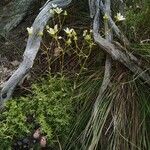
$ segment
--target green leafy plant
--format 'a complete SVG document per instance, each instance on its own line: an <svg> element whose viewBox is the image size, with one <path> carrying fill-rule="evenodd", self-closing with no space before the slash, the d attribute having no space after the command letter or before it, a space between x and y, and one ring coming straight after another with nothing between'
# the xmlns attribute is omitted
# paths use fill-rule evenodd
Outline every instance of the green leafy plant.
<svg viewBox="0 0 150 150"><path fill-rule="evenodd" d="M57 145L58 139L65 138L65 137L69 131L69 127L73 121L73 116L74 116L73 112L72 101L72 93L71 82L63 77L49 77L48 79L44 79L39 83L33 85L33 94L26 97L21 97L17 99L14 99L6 103L6 108L0 115L0 121L1 119L0 128L1 128L0 133L0 147L3 149L9 149L13 143L14 140L22 138L32 134L33 130L37 126L41 129L42 135L46 136L47 142L53 144Z"/></svg>
<svg viewBox="0 0 150 150"><path fill-rule="evenodd" d="M0 125L1 129L0 134L0 147L4 149L11 149L12 144L17 140L21 139L28 136L33 136L34 129L40 129L41 135L46 137L47 144L52 146L61 148L61 141L67 139L68 134L71 129L71 126L75 120L75 111L77 115L77 113L82 107L84 104L86 90L80 91L80 87L81 83L78 84L83 73L88 72L87 66L88 58L90 57L91 53L94 43L92 37L92 31L84 30L81 37L80 37L75 29L66 27L64 29L63 25L67 12L62 10L62 9L57 7L50 10L50 13L54 13L55 18L52 25L47 25L46 28L49 38L51 42L50 44L51 46L46 48L43 52L46 56L48 67L48 75L47 79L41 79L39 82L32 85L32 93L26 97L22 97L16 98L11 100L6 103L5 109L0 116L1 123ZM73 76L73 80L71 81L64 76L66 70L65 66L67 63L65 58L69 56L77 57L77 68ZM52 71L51 67L55 61L59 66L58 72L59 76L52 76ZM33 27L27 29L29 36L33 33ZM44 36L43 33L39 33L40 36ZM49 50L49 49L52 49L52 55ZM80 101L80 105L76 103Z"/></svg>

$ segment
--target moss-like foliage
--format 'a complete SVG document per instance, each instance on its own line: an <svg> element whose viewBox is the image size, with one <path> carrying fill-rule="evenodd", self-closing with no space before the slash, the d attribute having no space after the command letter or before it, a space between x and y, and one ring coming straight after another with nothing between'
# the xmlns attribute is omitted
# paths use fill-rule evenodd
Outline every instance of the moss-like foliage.
<svg viewBox="0 0 150 150"><path fill-rule="evenodd" d="M25 97L21 97L17 99L10 100L6 105L6 109L0 114L0 147L3 149L9 149L15 140L29 136L32 136L32 133L37 126L42 130L42 134L46 136L48 143L54 144L54 143L59 137L59 140L64 139L69 131L69 127L73 119L73 113L72 100L71 102L72 97L71 82L62 77L60 78L55 77L51 77L46 80L45 79L38 83L33 85L33 95Z"/></svg>

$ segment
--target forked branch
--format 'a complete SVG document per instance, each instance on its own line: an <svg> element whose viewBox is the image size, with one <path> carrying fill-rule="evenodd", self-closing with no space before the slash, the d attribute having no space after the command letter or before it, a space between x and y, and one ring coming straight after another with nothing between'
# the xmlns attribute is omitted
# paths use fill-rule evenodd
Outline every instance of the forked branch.
<svg viewBox="0 0 150 150"><path fill-rule="evenodd" d="M93 32L95 42L107 53L115 60L120 62L125 66L137 76L143 80L144 82L150 86L150 76L147 71L142 70L140 66L134 61L137 60L138 60L134 55L129 52L125 51L120 47L116 46L112 43L111 43L107 40L103 38L102 37L99 33L99 28L100 24L99 17L99 9L97 6L96 13L94 17L94 21Z"/></svg>

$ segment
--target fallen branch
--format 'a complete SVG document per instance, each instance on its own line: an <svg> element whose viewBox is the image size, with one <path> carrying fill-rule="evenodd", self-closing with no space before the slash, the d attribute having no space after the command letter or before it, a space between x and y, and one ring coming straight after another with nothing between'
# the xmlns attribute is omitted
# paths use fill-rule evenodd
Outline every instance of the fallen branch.
<svg viewBox="0 0 150 150"><path fill-rule="evenodd" d="M53 17L53 13L52 15L49 11L52 7L52 4L56 4L59 7L64 8L70 4L72 0L53 0L46 4L45 6L38 15L35 20L32 26L33 30L33 31L32 35L29 35L26 48L23 56L23 60L19 67L5 84L1 91L0 105L3 107L3 103L7 100L10 99L14 90L17 85L24 77L29 71L32 68L34 61L35 58L39 49L42 38L39 34L41 32L43 32L44 28L46 25L49 19Z"/></svg>
<svg viewBox="0 0 150 150"><path fill-rule="evenodd" d="M98 107L99 104L98 104L100 100L103 96L102 96L107 88L110 82L111 74L111 68L112 64L111 62L111 58L108 53L106 56L105 67L105 69L104 76L102 84L100 88L99 94L97 98L95 103L95 107L94 108ZM105 37L108 42L112 42L112 33L110 29L109 31L109 27L107 19L104 24L105 30ZM106 15L109 15L109 17L111 13L110 10L110 0L106 0L106 7L105 11ZM99 8L96 9L98 9L98 12L94 15L98 16L99 19L100 12ZM94 25L93 27L93 30L96 30L98 31L99 29L100 28L94 29ZM97 1L97 6L95 7L97 7L99 6Z"/></svg>
<svg viewBox="0 0 150 150"><path fill-rule="evenodd" d="M136 58L130 53L126 51L120 46L117 47L116 45L112 44L111 39L110 33L108 28L108 24L105 23L105 35L107 31L106 39L102 38L99 33L100 23L100 11L103 11L103 14L105 14L111 18L110 11L110 0L106 0L105 9L99 6L102 4L102 0L95 0L95 5L93 1L89 1L93 4L92 5L90 9L93 12L89 13L92 14L91 17L94 13L93 29L93 33L95 42L106 52L107 52L107 58L105 64L105 71L103 81L99 91L98 97L96 99L91 116L87 125L83 133L82 143L82 147L83 149L94 150L96 149L99 142L103 127L105 123L107 116L109 113L110 109L107 110L105 118L100 118L102 117L100 114L100 109L103 109L99 106L103 103L100 102L103 100L104 96L107 92L110 81L111 62L111 58L120 62L128 68L135 74L137 75L138 74L140 78L144 80L149 86L150 84L150 76L139 67L137 63L135 63ZM110 19L106 21L108 22L109 20L109 24L116 32L117 36L123 41L128 41L111 19ZM114 24L113 27L112 27L112 23ZM103 120L100 124L101 119Z"/></svg>
<svg viewBox="0 0 150 150"><path fill-rule="evenodd" d="M115 60L120 62L130 70L136 75L138 75L144 82L150 86L150 76L147 72L142 70L139 66L139 65L133 61L138 59L133 55L131 53L127 52L122 49L121 48L121 47L116 46L100 36L99 32L99 28L100 24L99 17L98 15L95 15L93 31L94 39L97 44L106 52ZM97 9L96 11L98 11Z"/></svg>
<svg viewBox="0 0 150 150"><path fill-rule="evenodd" d="M86 127L83 136L84 134L83 141L83 145L84 145L86 149L90 150L94 150L97 145L98 145L99 139L99 130L95 130L94 127L96 127L96 125L100 116L99 115L100 107L99 107L102 100L106 91L107 90L110 83L111 74L111 70L112 62L111 57L107 53L105 64L105 69L103 81L99 91L98 97L97 97L95 102L94 105L90 120L89 121ZM112 40L112 34L111 30L109 30L108 20L106 20L104 24L105 28L105 37L107 41L111 42ZM105 13L110 16L111 12L110 11L110 0L106 0L106 6ZM100 13L99 5L97 0L96 5L97 3L96 7L98 10L96 14L94 15L99 17ZM89 140L90 138L90 142L88 143L84 142L88 136ZM93 29L97 31L100 29L98 28ZM91 11L93 11L92 8ZM99 127L100 129L100 126Z"/></svg>

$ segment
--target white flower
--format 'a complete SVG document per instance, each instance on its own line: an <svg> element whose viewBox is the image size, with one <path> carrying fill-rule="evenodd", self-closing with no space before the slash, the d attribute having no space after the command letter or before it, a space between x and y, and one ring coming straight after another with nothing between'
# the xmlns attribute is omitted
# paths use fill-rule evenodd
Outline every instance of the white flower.
<svg viewBox="0 0 150 150"><path fill-rule="evenodd" d="M61 35L60 37L59 35L58 39L62 39Z"/></svg>
<svg viewBox="0 0 150 150"><path fill-rule="evenodd" d="M54 29L52 28L50 28L47 32L52 35L56 34L55 33Z"/></svg>
<svg viewBox="0 0 150 150"><path fill-rule="evenodd" d="M68 44L69 46L72 42L70 38L66 41L67 46Z"/></svg>
<svg viewBox="0 0 150 150"><path fill-rule="evenodd" d="M69 29L68 27L65 29L64 30L69 37L73 37L72 36L73 29Z"/></svg>
<svg viewBox="0 0 150 150"><path fill-rule="evenodd" d="M47 31L49 34L54 35L58 32L58 25L57 24L53 27L55 28L49 28Z"/></svg>
<svg viewBox="0 0 150 150"><path fill-rule="evenodd" d="M72 35L75 36L77 35L76 31L74 29L70 29L72 30Z"/></svg>
<svg viewBox="0 0 150 150"><path fill-rule="evenodd" d="M91 40L91 36L89 35L87 35L83 38L87 41Z"/></svg>
<svg viewBox="0 0 150 150"><path fill-rule="evenodd" d="M90 29L90 33L93 33L93 31L94 30Z"/></svg>
<svg viewBox="0 0 150 150"><path fill-rule="evenodd" d="M58 26L57 23L54 27L55 32L58 32Z"/></svg>
<svg viewBox="0 0 150 150"><path fill-rule="evenodd" d="M41 31L37 34L42 37L43 36L43 32Z"/></svg>
<svg viewBox="0 0 150 150"><path fill-rule="evenodd" d="M104 20L108 20L109 18L107 14L105 12L105 15L103 17Z"/></svg>
<svg viewBox="0 0 150 150"><path fill-rule="evenodd" d="M62 8L57 7L57 8L54 9L54 11L58 14L59 14L63 11Z"/></svg>
<svg viewBox="0 0 150 150"><path fill-rule="evenodd" d="M31 28L27 27L28 34L31 35L33 34L33 27L29 27Z"/></svg>
<svg viewBox="0 0 150 150"><path fill-rule="evenodd" d="M50 29L49 25L46 25L46 29L49 30Z"/></svg>
<svg viewBox="0 0 150 150"><path fill-rule="evenodd" d="M57 4L53 4L52 2L52 7L55 8L57 7Z"/></svg>
<svg viewBox="0 0 150 150"><path fill-rule="evenodd" d="M84 30L83 32L83 36L84 38L87 34L87 30Z"/></svg>
<svg viewBox="0 0 150 150"><path fill-rule="evenodd" d="M52 9L50 9L49 12L50 14L54 14L54 10Z"/></svg>
<svg viewBox="0 0 150 150"><path fill-rule="evenodd" d="M74 36L74 41L77 41L78 40L77 36Z"/></svg>
<svg viewBox="0 0 150 150"><path fill-rule="evenodd" d="M69 29L68 27L65 29L64 30L66 33L67 34L73 33L72 32L73 29Z"/></svg>
<svg viewBox="0 0 150 150"><path fill-rule="evenodd" d="M64 12L64 16L67 16L68 14L66 10Z"/></svg>
<svg viewBox="0 0 150 150"><path fill-rule="evenodd" d="M117 21L121 21L125 20L125 18L122 14L121 16L121 13L117 13L116 18Z"/></svg>

